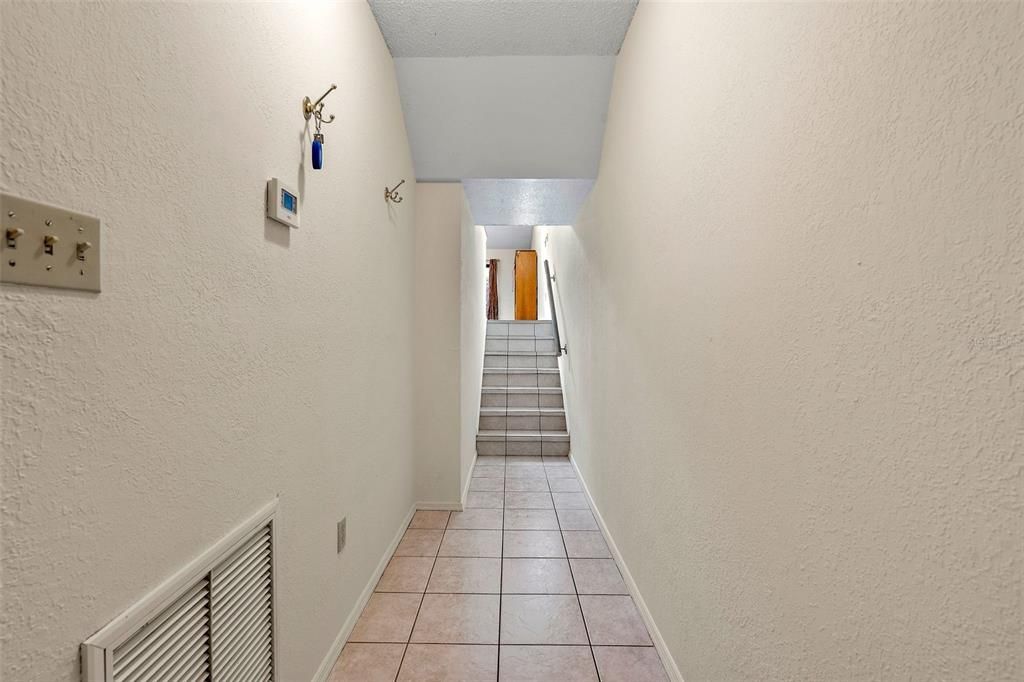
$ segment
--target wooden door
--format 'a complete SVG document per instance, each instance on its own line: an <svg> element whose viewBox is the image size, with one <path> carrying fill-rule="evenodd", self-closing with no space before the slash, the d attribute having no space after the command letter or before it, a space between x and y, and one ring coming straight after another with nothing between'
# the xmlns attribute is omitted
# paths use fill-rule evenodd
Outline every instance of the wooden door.
<svg viewBox="0 0 1024 682"><path fill-rule="evenodd" d="M537 287L538 283L537 266L537 252L532 250L517 250L515 258L515 320L537 320Z"/></svg>

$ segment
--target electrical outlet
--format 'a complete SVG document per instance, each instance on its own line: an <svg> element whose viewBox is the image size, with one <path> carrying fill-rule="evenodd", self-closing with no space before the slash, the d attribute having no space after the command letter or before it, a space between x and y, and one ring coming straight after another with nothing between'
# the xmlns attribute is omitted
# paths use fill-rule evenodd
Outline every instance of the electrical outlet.
<svg viewBox="0 0 1024 682"><path fill-rule="evenodd" d="M340 520L337 524L337 553L341 553L345 547L346 541L346 536L347 532L346 527L347 517Z"/></svg>

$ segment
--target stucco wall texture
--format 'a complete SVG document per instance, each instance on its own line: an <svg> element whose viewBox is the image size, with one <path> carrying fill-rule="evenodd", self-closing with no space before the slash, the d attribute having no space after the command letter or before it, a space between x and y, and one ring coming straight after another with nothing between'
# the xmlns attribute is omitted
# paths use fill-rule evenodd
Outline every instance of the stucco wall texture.
<svg viewBox="0 0 1024 682"><path fill-rule="evenodd" d="M381 196L382 186L414 177L391 57L365 3L4 3L0 3L2 85L0 163L4 190L97 215L103 220L103 294L96 295L5 286L0 294L2 327L2 679L12 682L78 680L78 644L276 495L280 495L278 580L280 679L310 680L413 503L412 370L414 191L389 210ZM340 86L325 103L338 120L326 127L326 169L310 171L300 103L303 95L318 96L333 82ZM264 183L275 175L298 186L303 196L301 229L291 230L264 220ZM348 517L348 549L335 552L335 522Z"/></svg>
<svg viewBox="0 0 1024 682"><path fill-rule="evenodd" d="M549 230L569 346L565 372L574 456L685 680L879 679L1024 680L1024 229L1022 225L1024 5L1017 3L641 3L619 56L598 182L574 230Z"/></svg>

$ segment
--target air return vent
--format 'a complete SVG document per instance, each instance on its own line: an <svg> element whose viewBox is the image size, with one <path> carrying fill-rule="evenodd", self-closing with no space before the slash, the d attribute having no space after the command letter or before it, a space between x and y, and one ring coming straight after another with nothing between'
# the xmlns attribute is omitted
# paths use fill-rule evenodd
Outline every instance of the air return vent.
<svg viewBox="0 0 1024 682"><path fill-rule="evenodd" d="M275 501L81 645L83 682L202 682L270 682L275 679L273 563Z"/></svg>

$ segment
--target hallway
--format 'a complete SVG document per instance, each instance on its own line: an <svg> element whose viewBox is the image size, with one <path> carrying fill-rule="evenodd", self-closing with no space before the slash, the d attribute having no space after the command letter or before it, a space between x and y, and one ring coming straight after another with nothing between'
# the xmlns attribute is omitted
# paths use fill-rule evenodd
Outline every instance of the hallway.
<svg viewBox="0 0 1024 682"><path fill-rule="evenodd" d="M354 628L328 682L442 681L479 682L491 680L538 682L660 682L668 680L646 628L597 525L572 464L564 458L478 456L465 512L417 511Z"/></svg>
<svg viewBox="0 0 1024 682"><path fill-rule="evenodd" d="M4 682L358 682L381 680L580 682L1022 682L1024 670L1024 0L865 2L754 0L61 0L0 0L0 679Z"/></svg>

